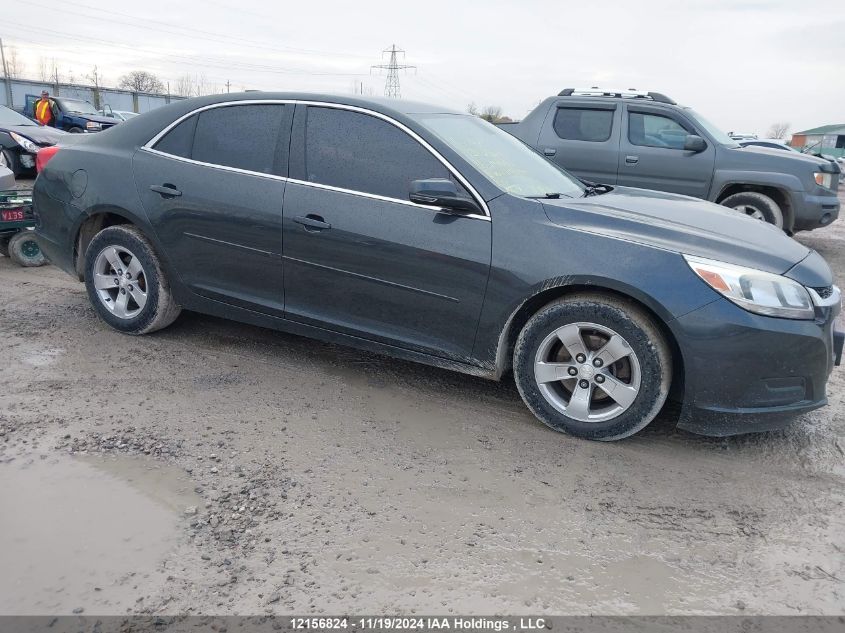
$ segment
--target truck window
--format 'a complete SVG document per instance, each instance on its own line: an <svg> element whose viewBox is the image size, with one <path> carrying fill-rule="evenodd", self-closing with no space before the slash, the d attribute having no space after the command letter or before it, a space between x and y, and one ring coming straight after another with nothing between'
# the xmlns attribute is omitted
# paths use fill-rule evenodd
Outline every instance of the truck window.
<svg viewBox="0 0 845 633"><path fill-rule="evenodd" d="M553 126L556 133L561 139L597 142L607 141L610 137L611 133L614 110L606 109L574 108L570 107L559 107L555 115Z"/></svg>
<svg viewBox="0 0 845 633"><path fill-rule="evenodd" d="M640 146L677 149L683 149L686 137L690 133L672 118L656 114L651 114L636 112L628 112L628 137L631 144Z"/></svg>

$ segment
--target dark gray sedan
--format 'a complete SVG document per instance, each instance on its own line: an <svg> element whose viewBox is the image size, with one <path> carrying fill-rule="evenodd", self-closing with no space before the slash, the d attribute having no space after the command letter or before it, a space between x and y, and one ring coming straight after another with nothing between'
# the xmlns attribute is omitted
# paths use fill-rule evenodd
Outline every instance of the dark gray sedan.
<svg viewBox="0 0 845 633"><path fill-rule="evenodd" d="M682 401L679 427L719 435L773 428L826 403L825 387L843 338L833 329L841 298L824 260L774 227L699 199L628 188L595 186L579 181L503 131L473 116L409 102L294 94L248 93L179 101L62 148L52 156L34 185L38 236L49 259L85 283L94 309L109 326L129 334L145 334L169 325L184 308L354 346L495 379L511 372L528 407L549 427L591 439L612 440L630 436L650 423L670 396Z"/></svg>

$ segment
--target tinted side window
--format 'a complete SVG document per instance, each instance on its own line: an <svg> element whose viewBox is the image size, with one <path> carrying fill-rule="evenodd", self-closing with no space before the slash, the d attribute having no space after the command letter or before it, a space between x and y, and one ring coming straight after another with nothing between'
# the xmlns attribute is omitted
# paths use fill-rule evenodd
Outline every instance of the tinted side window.
<svg viewBox="0 0 845 633"><path fill-rule="evenodd" d="M176 156L190 159L195 131L198 116L194 115L180 123L169 132L155 145L155 149Z"/></svg>
<svg viewBox="0 0 845 633"><path fill-rule="evenodd" d="M191 157L198 161L268 174L287 175L287 151L292 107L268 104L264 105L241 105L213 108L199 113Z"/></svg>
<svg viewBox="0 0 845 633"><path fill-rule="evenodd" d="M686 129L673 119L662 115L633 112L629 112L628 119L628 133L629 141L635 145L663 148L683 149L686 137L689 133Z"/></svg>
<svg viewBox="0 0 845 633"><path fill-rule="evenodd" d="M431 178L451 178L449 171L433 155L410 136L392 124L369 115L332 108L309 107L307 111L305 145L305 175L306 181L408 201L411 180ZM459 192L464 190L459 184Z"/></svg>
<svg viewBox="0 0 845 633"><path fill-rule="evenodd" d="M607 141L610 137L611 133L614 110L564 107L566 108L558 108L554 119L553 126L556 133L561 139L599 142Z"/></svg>

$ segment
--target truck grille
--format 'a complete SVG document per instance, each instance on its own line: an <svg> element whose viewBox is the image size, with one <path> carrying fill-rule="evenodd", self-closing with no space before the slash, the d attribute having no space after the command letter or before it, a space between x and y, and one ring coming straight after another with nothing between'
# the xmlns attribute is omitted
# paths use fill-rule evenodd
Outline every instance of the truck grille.
<svg viewBox="0 0 845 633"><path fill-rule="evenodd" d="M833 286L825 286L823 287L812 287L813 290L818 294L821 299L826 299L830 297L833 293Z"/></svg>

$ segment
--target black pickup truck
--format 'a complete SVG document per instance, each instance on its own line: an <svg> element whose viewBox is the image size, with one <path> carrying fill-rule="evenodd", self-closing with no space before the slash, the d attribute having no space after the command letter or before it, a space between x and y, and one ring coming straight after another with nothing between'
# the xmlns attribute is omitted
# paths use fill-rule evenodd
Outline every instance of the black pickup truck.
<svg viewBox="0 0 845 633"><path fill-rule="evenodd" d="M593 89L579 91L569 88L544 100L521 122L498 125L585 181L679 193L716 202L780 227L788 233L827 226L838 217L840 206L837 196L840 168L836 163L813 156L760 147L742 147L695 111L660 93Z"/></svg>

